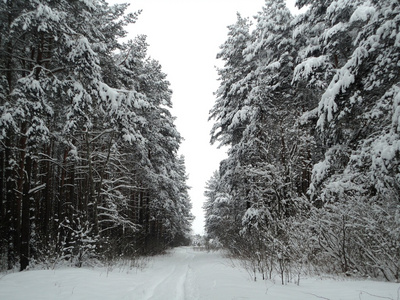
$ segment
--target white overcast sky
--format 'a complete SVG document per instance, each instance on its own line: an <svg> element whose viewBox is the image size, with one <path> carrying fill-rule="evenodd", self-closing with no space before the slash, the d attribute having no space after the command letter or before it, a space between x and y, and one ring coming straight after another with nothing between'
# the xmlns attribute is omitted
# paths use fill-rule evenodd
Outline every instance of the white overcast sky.
<svg viewBox="0 0 400 300"><path fill-rule="evenodd" d="M265 0L124 0L106 0L110 3L130 3L129 11L143 10L137 22L128 28L129 34L128 38L132 39L139 34L146 34L149 47L149 55L160 62L173 91L172 101L173 105L172 113L177 118L175 123L184 140L179 153L185 155L187 172L189 176L188 184L191 188L190 195L193 206L192 211L196 218L193 224L193 232L201 235L204 231L204 219L202 207L204 200L203 194L206 182L219 167L219 162L226 157L226 151L210 145L210 132L212 125L208 120L208 114L214 103L215 99L213 94L218 88L216 65L222 65L216 59L219 47L227 38L227 26L235 23L237 11L244 17L252 17L262 10ZM289 8L293 11L295 0L287 0Z"/></svg>

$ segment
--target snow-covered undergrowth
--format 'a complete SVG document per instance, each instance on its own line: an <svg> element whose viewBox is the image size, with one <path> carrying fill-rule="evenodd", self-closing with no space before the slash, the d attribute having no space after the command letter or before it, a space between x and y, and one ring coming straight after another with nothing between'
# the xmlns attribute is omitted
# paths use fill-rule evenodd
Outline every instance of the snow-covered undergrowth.
<svg viewBox="0 0 400 300"><path fill-rule="evenodd" d="M165 255L155 257L148 261L145 268L131 268L128 263L113 267L79 268L61 268L53 270L37 270L6 274L1 274L0 281L0 299L11 299L15 300L36 299L46 300L51 299L119 299L145 300L149 299L176 300L189 300L260 299L283 300L291 299L302 300L323 299L352 300L357 299L364 300L385 299L400 300L400 284L367 280L360 280L337 278L324 279L318 278L303 278L299 286L290 283L284 286L279 284L279 279L253 282L246 271L240 268L233 268L230 260L226 258L219 252L209 252L197 251L192 248L178 248Z"/></svg>

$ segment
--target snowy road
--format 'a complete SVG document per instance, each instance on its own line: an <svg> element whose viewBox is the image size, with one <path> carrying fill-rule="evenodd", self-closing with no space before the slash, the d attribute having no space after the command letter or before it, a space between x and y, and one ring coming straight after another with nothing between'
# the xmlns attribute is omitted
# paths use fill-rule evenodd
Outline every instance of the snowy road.
<svg viewBox="0 0 400 300"><path fill-rule="evenodd" d="M225 258L219 253L197 251L188 247L175 249L168 254L152 258L143 270L131 269L126 266L116 267L112 270L105 268L82 268L78 269L72 268L21 272L9 274L0 274L0 300L65 300L92 300L114 299L119 300L232 300L247 299L256 300L260 299L273 300L309 300L318 299L341 300L370 300L385 299L400 300L400 284L363 280L304 278L300 286L292 284L281 286L278 277L274 280L253 282L245 271L239 268L233 268L230 260Z"/></svg>
<svg viewBox="0 0 400 300"><path fill-rule="evenodd" d="M195 263L194 257L198 257L188 248L177 248L172 255L168 255L158 260L158 264L152 270L151 275L152 279L139 285L133 290L136 295L142 294L144 296L140 299L149 300L165 300L167 295L172 299L180 300L191 299L199 299L198 295L193 292L196 290L193 280L193 272L192 267Z"/></svg>
<svg viewBox="0 0 400 300"><path fill-rule="evenodd" d="M144 270L141 278L148 278L137 284L132 291L132 299L143 300L164 300L168 299L179 300L222 299L255 299L253 298L247 298L247 292L238 282L243 282L251 283L245 270L233 269L230 261L222 257L220 253L210 253L196 250L188 247L174 249L172 253L165 256L158 257L155 261L151 262L149 268ZM232 297L226 298L233 291ZM266 294L264 289L261 294Z"/></svg>

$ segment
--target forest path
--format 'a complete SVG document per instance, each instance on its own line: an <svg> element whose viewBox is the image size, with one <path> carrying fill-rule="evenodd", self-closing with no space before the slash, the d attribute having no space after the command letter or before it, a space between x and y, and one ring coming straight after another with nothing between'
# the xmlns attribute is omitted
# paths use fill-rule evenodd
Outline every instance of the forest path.
<svg viewBox="0 0 400 300"><path fill-rule="evenodd" d="M0 299L24 300L28 299L35 300L153 300L240 300L246 299L257 300L308 300L319 299L342 300L372 300L383 299L400 300L400 287L398 283L391 283L368 280L340 279L303 278L299 287L293 283L282 286L278 277L272 280L254 282L250 278L249 274L241 268L232 268L232 261L224 257L221 252L207 252L188 247L182 247L171 250L165 255L156 256L150 259L144 269L136 269L124 264L119 266L92 268L57 268L53 270L35 270L5 274L0 274Z"/></svg>
<svg viewBox="0 0 400 300"><path fill-rule="evenodd" d="M194 290L192 276L192 266L195 256L194 252L189 248L177 248L171 253L160 258L152 270L151 281L145 282L137 286L132 292L143 292L143 300L162 300L167 298L179 300L195 300L199 299L197 295L193 293Z"/></svg>
<svg viewBox="0 0 400 300"><path fill-rule="evenodd" d="M221 254L204 252L191 247L180 247L173 250L166 255L158 257L156 263L151 261L148 269L146 268L143 272L148 274L148 280L137 284L130 295L141 295L139 299L148 300L163 300L167 299L182 300L193 300L208 299L209 292L215 291L218 277L227 277L222 274L219 275L217 270L231 268L223 258L221 261Z"/></svg>

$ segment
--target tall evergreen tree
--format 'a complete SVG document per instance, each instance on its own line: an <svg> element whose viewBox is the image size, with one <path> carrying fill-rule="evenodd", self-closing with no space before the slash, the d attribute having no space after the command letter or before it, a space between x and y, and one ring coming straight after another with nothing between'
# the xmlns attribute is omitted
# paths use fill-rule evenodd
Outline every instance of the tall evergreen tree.
<svg viewBox="0 0 400 300"><path fill-rule="evenodd" d="M349 3L346 7L330 5L327 17L331 20L341 19L342 11L346 12L346 22L340 25L342 35L354 38L353 43L347 43L348 51L322 96L319 104L318 133L326 148L324 160L314 166L311 192L314 200L326 204L335 203L336 215L331 213L329 208L325 211L327 219L342 217L341 225L348 227L352 223L354 238L349 230L339 232L344 241L332 247L343 247L340 255L342 269L346 271L351 268L357 268L363 272L370 272L380 264L385 267L378 268L387 279L398 278L398 264L393 262L399 259L394 249L400 249L398 244L379 250L377 240L381 241L381 245L390 244L399 237L396 222L392 222L399 210L398 151L397 117L396 117L399 79L397 62L399 58L397 40L399 19L398 14L400 7L396 1L385 1L381 3ZM380 220L385 220L385 230L377 230ZM370 241L367 235L376 237Z"/></svg>
<svg viewBox="0 0 400 300"><path fill-rule="evenodd" d="M212 179L207 189L206 229L213 236L223 236L227 229L218 227L226 215L224 211L239 211L227 226L234 234L233 242L242 239L240 251L235 243L229 249L251 261L253 270L259 269L263 273L274 268L280 272L283 279L286 261L303 261L305 252L312 253L313 263L323 268L322 261L331 261L331 270L346 272L356 270L362 274L383 275L387 280L398 279L398 244L399 236L397 216L399 212L398 143L398 16L399 4L395 1L374 2L368 1L318 1L298 0L297 6L308 6L308 13L292 18L282 1L266 1L263 11L258 14L254 30L243 39L235 38L244 27L242 21L232 27L219 55L227 64L220 70L221 84L211 116L216 122L211 133L211 141L230 146L228 158L220 164L220 177ZM216 209L217 190L222 188L227 195L224 209Z"/></svg>
<svg viewBox="0 0 400 300"><path fill-rule="evenodd" d="M176 155L181 140L169 111L171 104L169 84L158 62L147 58L145 37L140 37L127 44L121 44L118 39L126 36L125 25L135 22L139 13L124 15L127 5L108 6L105 1L3 1L0 5L0 67L1 71L0 104L1 210L1 253L7 255L7 267L11 268L19 262L21 270L28 267L30 259L65 258L79 266L90 256L134 255L141 246L142 231L146 239L151 234L158 209L171 200L175 205L161 211L167 215L160 216L178 224L165 236L159 236L156 241L163 249L176 235L186 235L191 218L189 197L185 196L187 189L182 163ZM163 223L157 227L158 232L165 233L168 226Z"/></svg>

